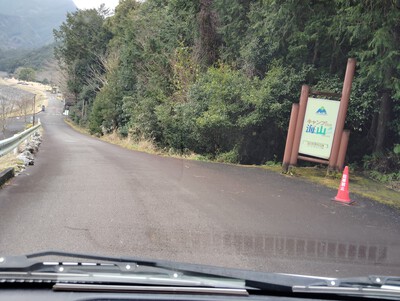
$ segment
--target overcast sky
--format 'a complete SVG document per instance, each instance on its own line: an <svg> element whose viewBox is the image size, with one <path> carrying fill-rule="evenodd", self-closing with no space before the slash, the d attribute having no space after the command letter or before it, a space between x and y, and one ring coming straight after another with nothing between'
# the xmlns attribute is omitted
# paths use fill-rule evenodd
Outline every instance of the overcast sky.
<svg viewBox="0 0 400 301"><path fill-rule="evenodd" d="M114 9L117 5L119 1L120 0L73 0L76 6L80 9L98 8L103 2L105 4L107 8Z"/></svg>

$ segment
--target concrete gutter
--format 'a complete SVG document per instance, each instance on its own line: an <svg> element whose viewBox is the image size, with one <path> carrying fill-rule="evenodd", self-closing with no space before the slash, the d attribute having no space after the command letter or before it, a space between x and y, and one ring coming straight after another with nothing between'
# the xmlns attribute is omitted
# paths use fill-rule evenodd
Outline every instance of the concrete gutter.
<svg viewBox="0 0 400 301"><path fill-rule="evenodd" d="M4 185L7 181L15 176L14 168L10 167L12 168L7 168L7 169L1 172L0 173L0 187Z"/></svg>

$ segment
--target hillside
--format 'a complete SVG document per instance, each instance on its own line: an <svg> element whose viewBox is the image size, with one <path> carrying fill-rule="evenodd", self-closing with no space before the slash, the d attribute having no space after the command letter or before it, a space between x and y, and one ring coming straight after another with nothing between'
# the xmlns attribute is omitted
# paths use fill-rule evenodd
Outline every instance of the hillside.
<svg viewBox="0 0 400 301"><path fill-rule="evenodd" d="M76 10L76 7L72 0L22 0L10 1L0 0L0 50L38 48L52 42L53 41L52 30L60 25L65 19L66 13Z"/></svg>
<svg viewBox="0 0 400 301"><path fill-rule="evenodd" d="M53 53L53 49L54 45L50 44L33 50L20 49L14 50L10 50L3 52L0 51L0 70L5 71L9 73L13 73L18 67L30 67L36 70L41 69L43 65L49 62L53 61L54 57Z"/></svg>

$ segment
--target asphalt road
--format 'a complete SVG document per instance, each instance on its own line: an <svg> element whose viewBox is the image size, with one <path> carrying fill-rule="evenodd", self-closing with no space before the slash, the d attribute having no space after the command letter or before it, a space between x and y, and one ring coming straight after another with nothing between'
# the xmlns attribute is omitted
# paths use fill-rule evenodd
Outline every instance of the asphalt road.
<svg viewBox="0 0 400 301"><path fill-rule="evenodd" d="M29 253L50 249L111 255L127 255L264 271L329 276L351 276L371 274L400 274L400 223L399 212L374 202L356 197L357 203L353 206L345 206L330 201L336 191L261 169L168 158L124 149L78 133L65 124L61 116L62 104L50 94L49 106L41 118L44 128L44 140L34 164L0 190L0 253L5 255Z"/></svg>

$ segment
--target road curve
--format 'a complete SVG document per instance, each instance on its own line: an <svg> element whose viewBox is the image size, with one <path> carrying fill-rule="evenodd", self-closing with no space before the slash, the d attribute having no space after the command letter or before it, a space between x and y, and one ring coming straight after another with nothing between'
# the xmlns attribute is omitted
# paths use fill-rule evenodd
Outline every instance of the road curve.
<svg viewBox="0 0 400 301"><path fill-rule="evenodd" d="M34 164L0 190L0 254L6 255L27 253L50 249L111 255L128 255L265 271L333 276L350 276L370 274L400 274L400 221L398 212L380 204L359 198L355 206L344 206L330 201L336 191L261 169L176 159L127 150L78 133L65 124L61 115L62 103L50 94L49 105L41 117L44 129L44 140Z"/></svg>

